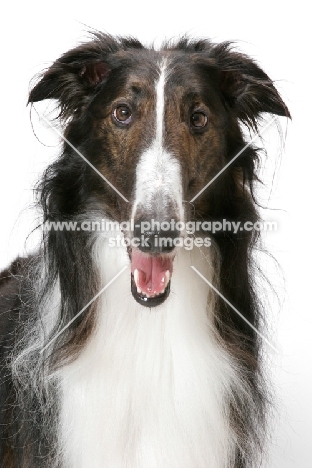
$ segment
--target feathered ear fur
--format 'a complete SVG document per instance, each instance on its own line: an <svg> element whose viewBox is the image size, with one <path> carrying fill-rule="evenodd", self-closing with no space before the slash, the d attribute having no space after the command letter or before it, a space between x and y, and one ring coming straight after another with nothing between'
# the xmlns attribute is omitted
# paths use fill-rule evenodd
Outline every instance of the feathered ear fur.
<svg viewBox="0 0 312 468"><path fill-rule="evenodd" d="M64 54L57 60L53 64L41 77L39 81L33 88L30 93L28 103L32 103L47 99L57 99L59 102L60 112L59 117L66 118L83 109L89 98L99 84L109 77L111 69L109 62L109 56L121 50L128 48L143 48L140 42L132 38L114 38L109 35L98 32L92 34L94 39L91 41L73 49Z"/></svg>
<svg viewBox="0 0 312 468"><path fill-rule="evenodd" d="M37 102L46 99L57 99L59 103L61 117L67 117L71 114L84 107L88 97L93 91L95 87L105 79L109 74L110 68L105 59L105 54L101 49L98 41L94 41L76 48L63 55L57 60L53 64L43 75L40 80L31 91L29 97L28 103Z"/></svg>
<svg viewBox="0 0 312 468"><path fill-rule="evenodd" d="M247 125L255 129L257 128L257 119L262 112L272 113L280 116L291 117L288 109L275 87L272 81L266 74L253 60L246 56L232 50L230 43L222 43L214 47L213 52L213 57L215 58L219 72L220 86L222 92L228 104L233 110L237 118Z"/></svg>

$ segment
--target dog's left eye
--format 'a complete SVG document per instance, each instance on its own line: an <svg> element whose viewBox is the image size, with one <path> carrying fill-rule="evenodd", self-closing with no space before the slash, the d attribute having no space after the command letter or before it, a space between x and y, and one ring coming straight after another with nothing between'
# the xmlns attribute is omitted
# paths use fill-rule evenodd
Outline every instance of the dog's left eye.
<svg viewBox="0 0 312 468"><path fill-rule="evenodd" d="M128 106L124 105L120 105L116 107L113 112L113 116L116 121L124 125L127 125L131 123L132 118L132 114L131 110Z"/></svg>

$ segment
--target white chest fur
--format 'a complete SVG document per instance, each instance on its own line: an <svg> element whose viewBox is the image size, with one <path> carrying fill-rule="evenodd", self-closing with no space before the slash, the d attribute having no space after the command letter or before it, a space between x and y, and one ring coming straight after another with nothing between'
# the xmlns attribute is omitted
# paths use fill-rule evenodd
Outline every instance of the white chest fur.
<svg viewBox="0 0 312 468"><path fill-rule="evenodd" d="M212 322L212 306L208 286L198 278L190 267L193 263L206 277L211 279L211 268L208 254L195 249L191 251L181 250L175 259L170 296L164 304L151 310L137 304L131 296L130 287L130 270L125 272L104 292L98 308L97 331L76 361L62 370L61 381L62 399L60 425L60 441L64 468L224 468L230 466L235 443L233 431L229 428L227 403L231 389L239 384L237 374L229 356L217 343ZM96 243L95 260L101 265L103 284L107 283L128 261L124 250L108 248L106 241Z"/></svg>

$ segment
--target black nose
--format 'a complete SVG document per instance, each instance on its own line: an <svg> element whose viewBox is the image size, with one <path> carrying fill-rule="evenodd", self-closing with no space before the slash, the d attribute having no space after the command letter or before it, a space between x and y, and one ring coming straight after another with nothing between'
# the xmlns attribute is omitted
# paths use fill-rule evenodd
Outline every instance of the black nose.
<svg viewBox="0 0 312 468"><path fill-rule="evenodd" d="M176 246L174 241L180 237L180 232L176 229L175 229L173 220L170 222L162 222L156 223L148 222L145 220L136 221L134 228L134 236L137 240L138 247L142 252L151 253L170 253ZM166 228L162 230L162 226Z"/></svg>

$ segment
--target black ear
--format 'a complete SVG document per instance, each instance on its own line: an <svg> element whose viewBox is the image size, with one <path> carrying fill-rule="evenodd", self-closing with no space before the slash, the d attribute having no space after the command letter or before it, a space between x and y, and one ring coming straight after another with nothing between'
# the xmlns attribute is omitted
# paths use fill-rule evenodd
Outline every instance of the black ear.
<svg viewBox="0 0 312 468"><path fill-rule="evenodd" d="M230 43L222 43L214 47L213 54L216 60L219 73L221 91L229 105L234 111L237 117L245 124L255 129L257 128L257 119L262 112L270 113L281 116L291 117L288 109L275 87L272 81L266 74L253 60L246 56L232 50Z"/></svg>
<svg viewBox="0 0 312 468"><path fill-rule="evenodd" d="M107 60L107 54L105 54L100 41L93 41L76 48L62 55L41 77L38 83L34 86L29 95L29 103L37 102L46 99L57 99L59 102L60 112L60 116L65 118L83 108L88 99L88 97L93 91L96 86L108 77L110 70Z"/></svg>

